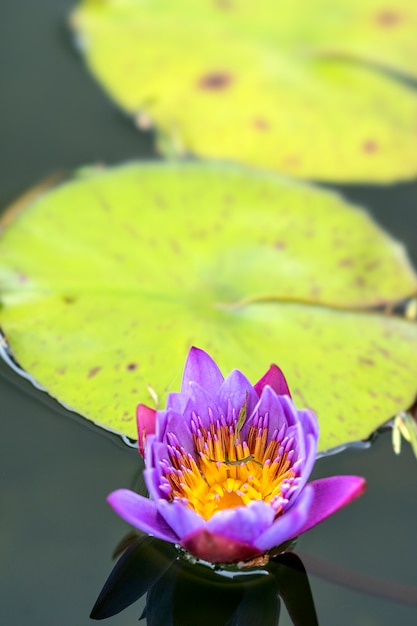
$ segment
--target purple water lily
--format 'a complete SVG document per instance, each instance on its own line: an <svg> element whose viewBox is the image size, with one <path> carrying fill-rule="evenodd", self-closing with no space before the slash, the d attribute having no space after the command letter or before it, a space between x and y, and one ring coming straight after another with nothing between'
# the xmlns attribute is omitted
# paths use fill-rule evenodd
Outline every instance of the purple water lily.
<svg viewBox="0 0 417 626"><path fill-rule="evenodd" d="M284 375L275 364L253 387L240 371L234 370L225 380L216 364L208 354L197 348L192 348L187 358L180 392L169 395L165 411L154 411L143 405L138 406L139 448L145 451L145 479L151 499L123 488L110 494L108 501L117 513L132 525L151 535L179 545L198 558L214 563L232 563L254 559L307 531L362 493L366 482L358 476L335 476L307 483L316 458L318 434L318 419L310 409L298 410L293 403Z"/></svg>

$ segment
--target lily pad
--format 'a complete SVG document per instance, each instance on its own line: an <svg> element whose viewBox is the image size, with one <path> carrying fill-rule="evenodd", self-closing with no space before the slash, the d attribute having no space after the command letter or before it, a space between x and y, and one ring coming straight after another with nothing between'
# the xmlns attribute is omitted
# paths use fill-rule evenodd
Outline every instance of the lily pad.
<svg viewBox="0 0 417 626"><path fill-rule="evenodd" d="M152 403L151 387L163 405L168 392L179 389L185 357L192 344L209 351L226 375L232 368L242 369L255 384L273 361L283 369L298 407L311 406L318 414L321 427L320 448L325 449L368 436L376 427L413 402L417 389L417 327L413 322L364 309L385 307L417 292L417 278L402 247L376 226L366 213L349 205L337 195L266 174L254 173L243 168L198 164L131 164L109 169L85 169L23 208L5 215L7 225L0 236L0 325L19 364L54 396L101 426L136 438L135 409L138 402Z"/></svg>
<svg viewBox="0 0 417 626"><path fill-rule="evenodd" d="M388 182L413 178L417 173L417 154L415 140L415 121L417 117L417 92L395 78L397 74L409 79L417 77L417 6L414 0L398 0L392 4L377 0L282 0L264 0L261 7L245 0L84 0L72 14L71 21L91 72L120 106L135 118L139 128L155 125L159 132L159 143L164 151L189 152L202 156L226 159L316 180Z"/></svg>

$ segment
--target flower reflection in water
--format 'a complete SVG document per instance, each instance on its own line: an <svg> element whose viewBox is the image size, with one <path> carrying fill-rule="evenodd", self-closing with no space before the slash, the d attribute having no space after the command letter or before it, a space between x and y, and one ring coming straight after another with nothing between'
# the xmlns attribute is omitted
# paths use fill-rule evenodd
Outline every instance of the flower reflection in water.
<svg viewBox="0 0 417 626"><path fill-rule="evenodd" d="M91 613L92 619L101 620L116 614L146 594L146 604L142 615L148 626L193 625L206 626L251 626L255 624L270 626L278 624L280 612L280 597L284 602L293 623L299 626L314 626L318 624L307 575L299 558L290 551L270 559L267 566L261 569L252 568L241 571L236 567L220 568L204 565L197 561L191 564L185 560L175 547L156 538L141 537L132 540L131 544L123 553L104 586Z"/></svg>

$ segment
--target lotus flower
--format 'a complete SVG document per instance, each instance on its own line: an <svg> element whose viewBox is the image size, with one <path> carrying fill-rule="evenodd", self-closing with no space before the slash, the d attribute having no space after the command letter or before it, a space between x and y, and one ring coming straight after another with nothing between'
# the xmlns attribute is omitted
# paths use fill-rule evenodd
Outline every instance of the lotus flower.
<svg viewBox="0 0 417 626"><path fill-rule="evenodd" d="M143 405L138 406L139 449L144 444L145 467L144 476L151 498L146 498L124 488L110 494L108 501L117 513L130 524L155 537L177 544L196 557L212 563L228 564L253 560L265 555L313 527L363 492L366 483L358 476L335 476L307 483L316 458L318 435L318 423L315 414L309 409L298 410L292 400L284 375L276 365L272 365L265 375L253 386L240 371L234 370L225 380L214 360L202 350L192 347L186 361L180 393L169 394L165 411L154 411Z"/></svg>

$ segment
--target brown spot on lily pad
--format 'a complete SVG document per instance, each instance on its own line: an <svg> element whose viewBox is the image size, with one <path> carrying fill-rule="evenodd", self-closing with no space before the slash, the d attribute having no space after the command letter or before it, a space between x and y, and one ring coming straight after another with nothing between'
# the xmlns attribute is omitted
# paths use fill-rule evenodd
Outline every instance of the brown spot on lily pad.
<svg viewBox="0 0 417 626"><path fill-rule="evenodd" d="M274 248L278 250L282 250L286 248L286 242L281 240L277 240L274 244Z"/></svg>
<svg viewBox="0 0 417 626"><path fill-rule="evenodd" d="M232 0L215 0L214 3L218 8L228 10L233 8L233 4Z"/></svg>
<svg viewBox="0 0 417 626"><path fill-rule="evenodd" d="M369 366L374 366L375 364L374 360L366 357L359 357L359 359L358 359L361 364Z"/></svg>
<svg viewBox="0 0 417 626"><path fill-rule="evenodd" d="M97 366L90 369L87 377L90 378L94 377L101 369L101 367L99 366Z"/></svg>
<svg viewBox="0 0 417 626"><path fill-rule="evenodd" d="M367 140L362 144L362 148L364 152L368 154L372 154L378 151L378 144L373 140Z"/></svg>
<svg viewBox="0 0 417 626"><path fill-rule="evenodd" d="M229 87L233 81L233 77L231 73L226 71L214 71L206 74L201 77L198 82L198 86L200 89L217 91L225 89Z"/></svg>
<svg viewBox="0 0 417 626"><path fill-rule="evenodd" d="M353 264L353 259L347 257L342 259L339 262L339 266L342 267L351 267Z"/></svg>
<svg viewBox="0 0 417 626"><path fill-rule="evenodd" d="M171 249L172 250L174 254L180 254L181 252L181 247L178 241L173 239L172 238L169 242Z"/></svg>
<svg viewBox="0 0 417 626"><path fill-rule="evenodd" d="M76 298L77 297L68 295L63 297L62 299L64 303L68 304L72 304L76 302Z"/></svg>
<svg viewBox="0 0 417 626"><path fill-rule="evenodd" d="M154 195L154 200L156 207L162 210L164 210L167 208L167 204L165 199L162 197L158 195Z"/></svg>
<svg viewBox="0 0 417 626"><path fill-rule="evenodd" d="M126 368L128 371L132 371L136 370L138 366L137 363L132 363L134 362L127 364Z"/></svg>
<svg viewBox="0 0 417 626"><path fill-rule="evenodd" d="M319 298L322 292L322 288L320 286L316 285L313 285L310 290L310 294L314 299Z"/></svg>
<svg viewBox="0 0 417 626"><path fill-rule="evenodd" d="M269 130L270 126L269 122L263 118L258 117L253 119L253 126L256 130L265 132Z"/></svg>
<svg viewBox="0 0 417 626"><path fill-rule="evenodd" d="M397 26L402 20L402 15L398 11L392 10L387 9L380 12L376 15L376 21L380 26L389 28Z"/></svg>
<svg viewBox="0 0 417 626"><path fill-rule="evenodd" d="M370 271L377 268L380 264L380 260L376 259L371 261L370 261L364 266L364 270L369 271Z"/></svg>
<svg viewBox="0 0 417 626"><path fill-rule="evenodd" d="M292 154L294 155L289 155L283 159L282 164L283 166L291 168L296 168L300 166L301 164L301 159L298 155Z"/></svg>

